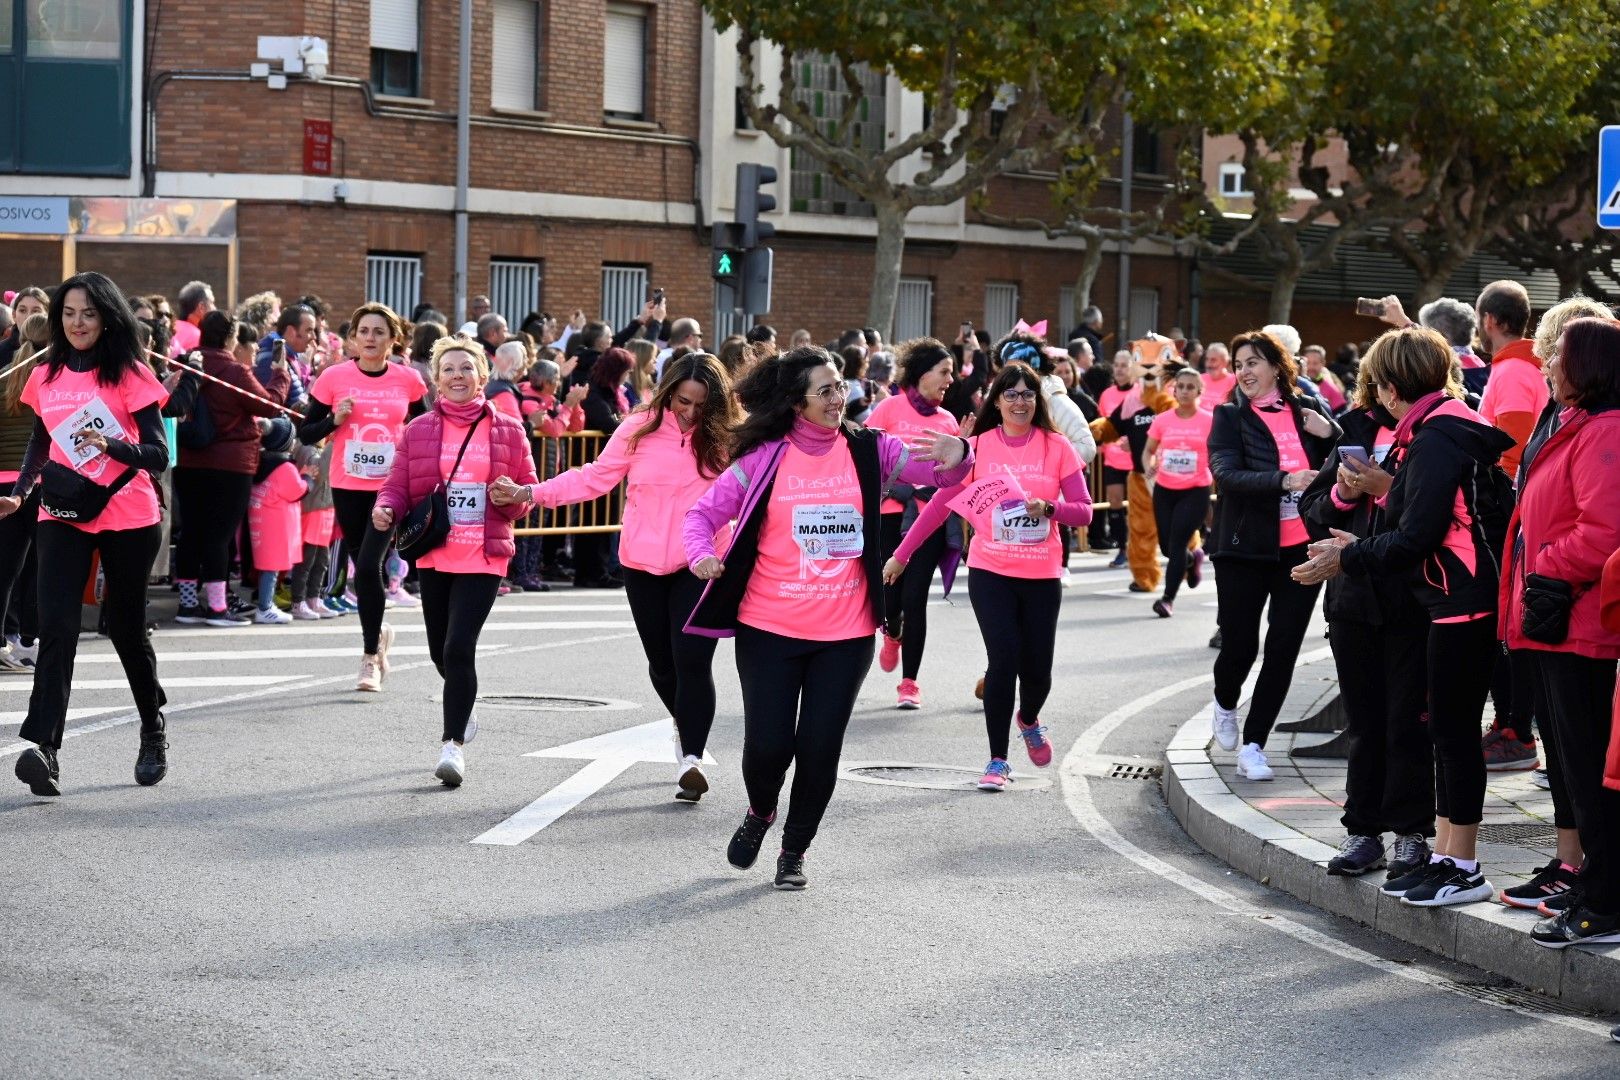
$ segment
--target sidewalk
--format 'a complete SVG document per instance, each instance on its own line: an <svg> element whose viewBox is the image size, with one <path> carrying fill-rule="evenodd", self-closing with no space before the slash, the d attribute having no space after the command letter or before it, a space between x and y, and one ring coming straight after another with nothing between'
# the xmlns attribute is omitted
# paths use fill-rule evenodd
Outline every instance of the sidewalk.
<svg viewBox="0 0 1620 1080"><path fill-rule="evenodd" d="M1235 754L1218 750L1210 740L1210 711L1208 706L1181 727L1167 747L1164 790L1172 812L1196 843L1244 873L1313 905L1582 1008L1611 1012L1620 1007L1620 945L1548 949L1533 943L1527 932L1541 916L1492 901L1434 909L1413 908L1377 891L1385 876L1381 869L1358 878L1328 877L1324 868L1345 835L1339 820L1345 791L1345 760L1289 757L1291 748L1327 742L1332 734L1274 732L1266 755L1277 776L1270 782L1249 782L1234 775ZM1551 794L1532 785L1530 771L1489 774L1479 852L1482 866L1497 891L1526 880L1552 856L1554 844ZM1280 724L1310 716L1337 694L1336 672L1331 657L1300 666L1279 719Z"/></svg>

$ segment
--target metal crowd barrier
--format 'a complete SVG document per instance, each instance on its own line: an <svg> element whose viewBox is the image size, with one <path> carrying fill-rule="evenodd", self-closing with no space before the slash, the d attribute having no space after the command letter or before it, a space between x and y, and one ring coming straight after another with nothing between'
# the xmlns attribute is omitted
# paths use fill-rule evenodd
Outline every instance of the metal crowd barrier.
<svg viewBox="0 0 1620 1080"><path fill-rule="evenodd" d="M615 491L587 503L555 509L535 508L516 522L515 536L558 536L615 533L621 530L625 491L622 483ZM558 436L533 435L530 440L539 478L545 480L595 460L607 443L609 435L599 431L582 431Z"/></svg>

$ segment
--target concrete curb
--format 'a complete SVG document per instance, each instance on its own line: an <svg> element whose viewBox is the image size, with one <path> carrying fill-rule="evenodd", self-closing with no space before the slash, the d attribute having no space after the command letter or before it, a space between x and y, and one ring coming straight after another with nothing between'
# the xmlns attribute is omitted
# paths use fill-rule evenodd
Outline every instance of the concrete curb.
<svg viewBox="0 0 1620 1080"><path fill-rule="evenodd" d="M1380 893L1381 871L1361 878L1329 877L1323 869L1336 850L1249 806L1218 774L1207 750L1210 738L1208 707L1180 728L1165 750L1164 793L1171 811L1195 842L1242 873L1310 904L1457 961L1488 971L1575 1007L1607 1012L1620 1006L1620 949L1614 946L1577 947L1555 950L1536 945L1527 933L1538 916L1493 902L1432 909L1410 907Z"/></svg>

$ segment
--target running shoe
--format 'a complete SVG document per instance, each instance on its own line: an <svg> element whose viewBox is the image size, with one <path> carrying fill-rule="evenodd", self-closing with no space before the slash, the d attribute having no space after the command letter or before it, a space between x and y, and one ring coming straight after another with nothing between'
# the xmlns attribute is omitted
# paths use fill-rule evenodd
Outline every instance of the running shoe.
<svg viewBox="0 0 1620 1080"><path fill-rule="evenodd" d="M293 619L299 621L319 621L324 617L312 609L307 601L300 601L292 606L290 614Z"/></svg>
<svg viewBox="0 0 1620 1080"><path fill-rule="evenodd" d="M1512 728L1493 729L1484 735L1482 742L1487 771L1518 771L1535 769L1538 764L1538 752L1534 742L1521 741Z"/></svg>
<svg viewBox="0 0 1620 1080"><path fill-rule="evenodd" d="M550 593L550 586L537 576L530 575L519 578L518 585L524 593Z"/></svg>
<svg viewBox="0 0 1620 1080"><path fill-rule="evenodd" d="M1135 593L1151 593L1153 589L1133 580L1128 587L1128 591Z"/></svg>
<svg viewBox="0 0 1620 1080"><path fill-rule="evenodd" d="M1069 568L1065 566L1060 569L1059 583L1061 587L1066 589L1071 587L1072 580Z"/></svg>
<svg viewBox="0 0 1620 1080"><path fill-rule="evenodd" d="M36 664L38 659L39 645L37 639L33 645L25 646L21 644L20 637L13 635L8 635L6 641L13 656L31 668Z"/></svg>
<svg viewBox="0 0 1620 1080"><path fill-rule="evenodd" d="M18 779L27 784L34 795L48 797L60 796L60 772L55 750L43 747L30 747L19 755L13 771Z"/></svg>
<svg viewBox="0 0 1620 1080"><path fill-rule="evenodd" d="M514 591L514 587L510 584L504 581L498 586L497 593L497 597L503 597L509 595Z"/></svg>
<svg viewBox="0 0 1620 1080"><path fill-rule="evenodd" d="M1620 915L1599 915L1582 906L1567 910L1540 922L1531 931L1531 937L1539 945L1556 949L1578 944L1611 942L1620 941Z"/></svg>
<svg viewBox="0 0 1620 1080"><path fill-rule="evenodd" d="M386 594L386 607L397 607L410 609L419 607L421 602L418 598L401 588L395 588Z"/></svg>
<svg viewBox="0 0 1620 1080"><path fill-rule="evenodd" d="M391 668L388 658L389 651L395 639L395 633L392 627L384 621L380 626L378 650L376 654L380 670L380 675L385 676L390 672Z"/></svg>
<svg viewBox="0 0 1620 1080"><path fill-rule="evenodd" d="M326 606L342 615L352 614L358 611L357 602L346 594L336 594L327 598L323 601Z"/></svg>
<svg viewBox="0 0 1620 1080"><path fill-rule="evenodd" d="M0 646L0 672L31 673L33 669L31 665L25 662L15 654L11 645L7 642L4 646Z"/></svg>
<svg viewBox="0 0 1620 1080"><path fill-rule="evenodd" d="M1430 860L1397 877L1388 877L1380 890L1385 896L1401 897L1434 875L1447 873L1440 861Z"/></svg>
<svg viewBox="0 0 1620 1080"><path fill-rule="evenodd" d="M359 606L357 597L352 588L348 588L343 592L342 597L345 604L352 612L359 612Z"/></svg>
<svg viewBox="0 0 1620 1080"><path fill-rule="evenodd" d="M1013 773L1007 761L1002 758L992 758L988 764L983 774L977 782L978 789L984 791L1002 791L1014 781Z"/></svg>
<svg viewBox="0 0 1620 1080"><path fill-rule="evenodd" d="M465 763L463 749L453 741L446 741L443 745L439 761L434 774L446 787L458 787L464 781Z"/></svg>
<svg viewBox="0 0 1620 1080"><path fill-rule="evenodd" d="M1052 748L1046 736L1047 728L1038 722L1027 723L1020 712L1016 719L1018 728L1023 739L1031 762L1036 768L1044 768L1050 765L1052 758Z"/></svg>
<svg viewBox="0 0 1620 1080"><path fill-rule="evenodd" d="M974 692L975 698L981 701L984 699L985 681L985 676L980 676L976 682Z"/></svg>
<svg viewBox="0 0 1620 1080"><path fill-rule="evenodd" d="M1197 589L1203 581L1203 567L1206 557L1204 550L1200 547L1192 552L1187 565L1184 580L1189 589Z"/></svg>
<svg viewBox="0 0 1620 1080"><path fill-rule="evenodd" d="M1550 790L1550 780L1547 769L1543 767L1534 770L1531 777L1531 782L1534 787L1543 790Z"/></svg>
<svg viewBox="0 0 1620 1080"><path fill-rule="evenodd" d="M168 747L165 728L160 728L154 731L142 731L140 738L140 748L134 770L135 780L139 786L154 786L166 776L167 768L166 751Z"/></svg>
<svg viewBox="0 0 1620 1080"><path fill-rule="evenodd" d="M779 854L774 884L776 890L789 891L803 890L808 883L804 870L804 855L783 850Z"/></svg>
<svg viewBox="0 0 1620 1080"><path fill-rule="evenodd" d="M228 598L227 609L230 613L249 619L256 613L257 609L256 601L248 600L233 594Z"/></svg>
<svg viewBox="0 0 1620 1080"><path fill-rule="evenodd" d="M1211 637L1208 643L1208 647L1214 649L1218 650L1222 648L1222 632L1218 629Z"/></svg>
<svg viewBox="0 0 1620 1080"><path fill-rule="evenodd" d="M1109 569L1120 569L1128 566L1128 553L1122 545L1118 552L1108 565Z"/></svg>
<svg viewBox="0 0 1620 1080"><path fill-rule="evenodd" d="M1502 890L1499 895L1501 902L1511 907L1536 911L1542 902L1567 892L1575 885L1578 879L1578 872L1565 866L1562 860L1555 856L1523 884Z"/></svg>
<svg viewBox="0 0 1620 1080"><path fill-rule="evenodd" d="M1152 609L1157 616L1161 618L1170 618L1173 614L1173 602L1161 598L1152 604Z"/></svg>
<svg viewBox="0 0 1620 1080"><path fill-rule="evenodd" d="M1420 883L1404 893L1400 899L1403 904L1428 907L1447 906L1486 900L1493 895L1494 889L1481 870L1467 871L1459 868L1453 860L1445 858L1433 866L1438 868Z"/></svg>
<svg viewBox="0 0 1620 1080"><path fill-rule="evenodd" d="M1274 777L1274 772L1270 766L1261 747L1255 743L1248 743L1238 752L1236 770L1238 777L1253 781L1271 781Z"/></svg>
<svg viewBox="0 0 1620 1080"><path fill-rule="evenodd" d="M1341 844L1337 853L1327 864L1326 871L1331 876L1357 876L1385 866L1385 853L1383 844L1378 837L1351 834Z"/></svg>
<svg viewBox="0 0 1620 1080"><path fill-rule="evenodd" d="M380 692L382 678L379 664L374 653L363 656L356 688L357 691Z"/></svg>
<svg viewBox="0 0 1620 1080"><path fill-rule="evenodd" d="M475 738L479 730L479 726L475 710L469 716L464 729L463 739L461 740L464 745L470 744Z"/></svg>
<svg viewBox="0 0 1620 1080"><path fill-rule="evenodd" d="M915 680L903 678L897 686L897 708L903 710L915 710L921 708L920 689Z"/></svg>
<svg viewBox="0 0 1620 1080"><path fill-rule="evenodd" d="M1420 834L1401 834L1396 837L1392 847L1392 857L1389 863L1386 882L1392 881L1428 865L1432 851L1426 838Z"/></svg>
<svg viewBox="0 0 1620 1080"><path fill-rule="evenodd" d="M1237 750L1240 734L1240 726L1236 709L1224 709L1216 700L1212 707L1212 736L1219 747L1227 752Z"/></svg>
<svg viewBox="0 0 1620 1080"><path fill-rule="evenodd" d="M886 673L894 671L898 665L900 657L900 640L880 631L882 640L878 661L880 670Z"/></svg>
<svg viewBox="0 0 1620 1080"><path fill-rule="evenodd" d="M247 616L239 614L229 609L222 610L208 610L203 621L208 625L216 627L234 627L248 625L253 621Z"/></svg>
<svg viewBox="0 0 1620 1080"><path fill-rule="evenodd" d="M703 771L701 759L694 755L684 755L678 768L676 800L688 803L697 803L709 789L709 784Z"/></svg>
<svg viewBox="0 0 1620 1080"><path fill-rule="evenodd" d="M342 616L346 613L333 607L326 598L312 597L305 602L308 609L323 619L337 618Z"/></svg>
<svg viewBox="0 0 1620 1080"><path fill-rule="evenodd" d="M253 622L260 625L283 625L293 622L293 616L275 607L267 609L260 609L256 611Z"/></svg>
<svg viewBox="0 0 1620 1080"><path fill-rule="evenodd" d="M1582 884L1578 881L1575 885L1569 889L1549 897L1539 903L1536 909L1542 916L1549 918L1569 909L1580 906L1584 892Z"/></svg>
<svg viewBox="0 0 1620 1080"><path fill-rule="evenodd" d="M181 624L201 624L206 621L207 613L206 609L199 605L190 607L182 606L177 610L174 621Z"/></svg>
<svg viewBox="0 0 1620 1080"><path fill-rule="evenodd" d="M745 814L744 820L728 844L727 859L730 865L739 870L749 869L755 863L762 842L776 816L774 812L768 817L759 817L750 808Z"/></svg>

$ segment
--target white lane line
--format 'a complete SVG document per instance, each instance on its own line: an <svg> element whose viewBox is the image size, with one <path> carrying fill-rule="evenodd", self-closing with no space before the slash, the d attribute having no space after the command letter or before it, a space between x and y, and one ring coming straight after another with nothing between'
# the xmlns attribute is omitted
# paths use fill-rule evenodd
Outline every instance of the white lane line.
<svg viewBox="0 0 1620 1080"><path fill-rule="evenodd" d="M269 686L297 680L302 676L295 674L274 676L264 675L159 677L164 689L239 686ZM71 685L71 691L127 690L129 685L128 679L76 679ZM32 690L31 679L28 683L16 682L0 682L0 692L27 692Z"/></svg>
<svg viewBox="0 0 1620 1080"><path fill-rule="evenodd" d="M352 685L355 677L352 673L313 680L301 680L296 687L278 686L165 707L164 714L169 717L192 711L263 698L288 690L299 691L347 683ZM562 641L555 641L489 650L505 656L554 649L619 641L636 637L633 632ZM140 714L132 711L66 730L64 740L138 721ZM0 759L17 754L34 746L30 741L0 746ZM431 659L392 667L394 671L401 672L432 666Z"/></svg>
<svg viewBox="0 0 1620 1080"><path fill-rule="evenodd" d="M115 712L127 707L123 704L103 707L71 708L67 710L67 721L70 722L92 716L100 715L111 712ZM25 709L18 711L0 711L0 725L9 725L20 724L26 719L27 713Z"/></svg>
<svg viewBox="0 0 1620 1080"><path fill-rule="evenodd" d="M295 624L278 627L249 626L235 627L199 627L159 631L152 639L159 646L164 639L198 637L258 635L268 638L280 636L290 639L307 635L324 636L350 636L358 641L360 636L359 622L343 626L310 625L298 628ZM485 631L521 631L544 630L552 631L633 629L631 621L532 621L502 622L493 618L483 626ZM424 633L424 625L420 623L405 623L388 620L397 633Z"/></svg>
<svg viewBox="0 0 1620 1080"><path fill-rule="evenodd" d="M1275 911L1262 909L1227 891L1183 871L1126 840L1098 810L1092 798L1090 783L1083 771L1085 761L1101 752L1102 743L1124 723L1163 701L1212 682L1212 674L1186 678L1124 704L1084 731L1060 764L1060 776L1065 802L1078 823L1094 838L1137 865L1233 915L1250 919L1327 953L1415 983L1478 1003L1479 999L1458 991L1447 979L1417 967L1387 960L1292 920ZM1483 1003L1535 1020L1556 1024L1608 1039L1609 1025L1577 1017L1538 1013L1510 1003L1492 1001ZM1301 666L1330 655L1330 650L1320 649L1301 656L1297 663Z"/></svg>
<svg viewBox="0 0 1620 1080"><path fill-rule="evenodd" d="M298 659L331 659L353 662L354 651L333 644L326 647L226 650L202 650L186 652L159 652L160 680L167 687L173 681L162 673L178 665L195 662L291 660ZM76 656L76 665L94 664L107 665L121 663L115 652L89 654L82 651ZM426 656L430 653L426 645L396 645L390 649L390 658L401 656ZM500 644L480 642L479 653L502 648ZM84 684L76 682L72 685L76 691ZM128 685L120 682L119 687Z"/></svg>

